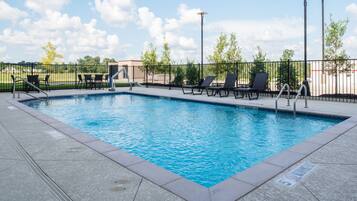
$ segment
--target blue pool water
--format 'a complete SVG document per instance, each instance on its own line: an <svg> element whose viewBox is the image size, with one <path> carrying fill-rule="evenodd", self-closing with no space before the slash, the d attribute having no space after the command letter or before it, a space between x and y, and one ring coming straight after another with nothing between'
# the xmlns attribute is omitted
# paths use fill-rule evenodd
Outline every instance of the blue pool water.
<svg viewBox="0 0 357 201"><path fill-rule="evenodd" d="M117 147L151 162L206 187L210 187L239 172L244 170L274 154L286 149L321 131L338 123L343 120L339 119L302 115L298 115L295 119L292 114L284 113L277 114L267 110L218 105L154 97L125 94L118 94L114 95L100 95L51 99L47 102L35 101L30 101L25 104L66 123Z"/></svg>

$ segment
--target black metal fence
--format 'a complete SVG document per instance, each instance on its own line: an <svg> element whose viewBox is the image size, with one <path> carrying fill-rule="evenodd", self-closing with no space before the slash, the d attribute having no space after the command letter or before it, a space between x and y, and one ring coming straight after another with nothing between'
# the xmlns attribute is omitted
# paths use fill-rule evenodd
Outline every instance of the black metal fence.
<svg viewBox="0 0 357 201"><path fill-rule="evenodd" d="M177 87L183 84L196 84L204 77L210 75L216 76L215 85L223 84L228 71L237 75L237 86L248 86L252 84L256 72L267 72L269 76L266 93L268 95L277 94L283 84L287 83L291 86L292 90L296 92L305 79L308 81L311 95L311 99L351 102L357 102L357 60L353 59L348 60L309 60L306 68L307 72L305 77L305 67L303 61L280 61L258 62L225 63L219 64L204 64L202 67L198 64L165 65L145 66L119 66L119 68L126 68L130 80L144 84L148 87L153 86L169 87L167 88ZM109 74L107 65L87 65L69 64L49 65L35 64L31 63L27 64L18 64L0 63L0 91L11 91L12 87L12 82L11 75L18 77L25 78L29 75L39 75L40 79L44 79L46 75L51 75L49 80L51 89L62 89L79 88L78 84L78 74ZM124 85L127 80L127 75L119 75L116 82ZM22 87L20 83L18 88Z"/></svg>

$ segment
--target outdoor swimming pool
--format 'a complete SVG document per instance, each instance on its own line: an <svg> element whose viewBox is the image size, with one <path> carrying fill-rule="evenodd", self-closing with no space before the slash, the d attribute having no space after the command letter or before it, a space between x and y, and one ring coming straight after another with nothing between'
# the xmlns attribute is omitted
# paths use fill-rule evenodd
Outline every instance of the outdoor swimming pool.
<svg viewBox="0 0 357 201"><path fill-rule="evenodd" d="M303 115L298 115L295 119L291 113L275 113L267 110L211 104L147 96L124 94L108 94L104 95L96 95L54 98L46 102L36 100L23 102L27 105L72 126L90 134L101 140L149 161L168 170L206 187L210 187L260 162L270 156L288 148L342 121L342 119Z"/></svg>

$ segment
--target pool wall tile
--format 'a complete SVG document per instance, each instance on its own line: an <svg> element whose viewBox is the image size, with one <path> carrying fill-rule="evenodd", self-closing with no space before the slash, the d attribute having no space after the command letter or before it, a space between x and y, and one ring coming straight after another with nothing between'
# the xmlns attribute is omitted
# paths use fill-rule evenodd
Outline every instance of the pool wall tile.
<svg viewBox="0 0 357 201"><path fill-rule="evenodd" d="M214 186L209 189L210 191L211 200L214 201L230 201L234 200L238 197L240 197L246 194L255 188L256 187L252 185L232 178L230 178Z"/></svg>
<svg viewBox="0 0 357 201"><path fill-rule="evenodd" d="M136 156L129 153L124 152L124 151L119 150L115 150L113 151L112 151L105 153L106 156L122 165L126 167L132 165L142 162L146 161Z"/></svg>
<svg viewBox="0 0 357 201"><path fill-rule="evenodd" d="M163 185L181 178L181 177L160 167L153 164L147 161L143 161L145 162L138 163L127 167L129 169L143 176L147 179L159 185Z"/></svg>
<svg viewBox="0 0 357 201"><path fill-rule="evenodd" d="M184 178L179 179L162 186L164 187L178 195L183 198L190 201L207 201L211 200L210 195L209 189L198 184L188 180Z"/></svg>
<svg viewBox="0 0 357 201"><path fill-rule="evenodd" d="M242 172L238 173L237 174L233 176L233 178L250 184L256 186L258 186L262 184L266 181L270 179L281 172L284 169L282 167L262 162L250 168L249 168Z"/></svg>

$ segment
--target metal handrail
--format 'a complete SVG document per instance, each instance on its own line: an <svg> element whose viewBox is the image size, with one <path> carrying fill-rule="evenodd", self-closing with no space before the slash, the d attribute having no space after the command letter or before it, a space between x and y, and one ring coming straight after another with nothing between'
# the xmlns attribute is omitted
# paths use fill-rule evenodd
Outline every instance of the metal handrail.
<svg viewBox="0 0 357 201"><path fill-rule="evenodd" d="M124 68L121 69L112 76L111 76L110 80L111 78L111 86L110 91L115 91L115 86L114 79L118 74L119 76L120 71L121 72L125 73L123 74L126 75L128 82L128 83L130 87L130 91L132 91L133 84L135 84L141 87L143 87L142 85L137 82L130 82L129 76L127 70Z"/></svg>
<svg viewBox="0 0 357 201"><path fill-rule="evenodd" d="M279 93L276 99L275 100L275 111L277 114L278 108L278 101L285 90L286 87L287 89L288 95L287 102L287 106L290 106L290 88L289 84L285 83L287 84L284 84Z"/></svg>
<svg viewBox="0 0 357 201"><path fill-rule="evenodd" d="M303 88L304 90L305 106L304 108L308 108L307 99L307 88L305 84L302 84L294 100L293 109L294 116L296 116L296 103L298 99L301 95Z"/></svg>
<svg viewBox="0 0 357 201"><path fill-rule="evenodd" d="M49 97L47 93L35 85L29 82L25 79L22 78L21 80L30 86L37 90L41 93L43 93L46 97L47 100L48 98ZM16 88L16 82L17 82L19 81L15 79L17 78L15 77L13 89L13 98L15 98ZM27 95L37 99L41 99L39 97L32 95L28 93L24 93ZM18 98L20 98L20 91L18 91Z"/></svg>

